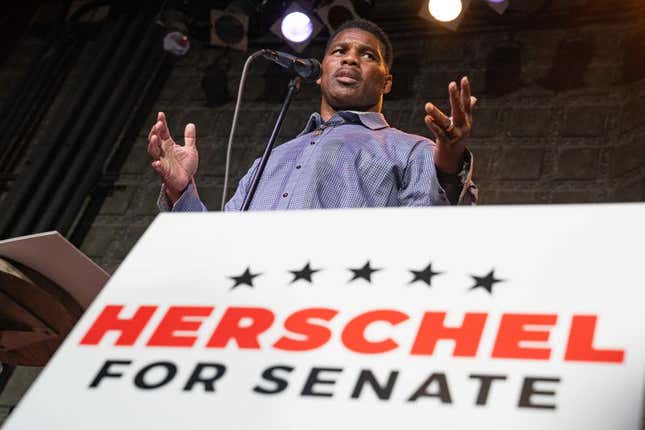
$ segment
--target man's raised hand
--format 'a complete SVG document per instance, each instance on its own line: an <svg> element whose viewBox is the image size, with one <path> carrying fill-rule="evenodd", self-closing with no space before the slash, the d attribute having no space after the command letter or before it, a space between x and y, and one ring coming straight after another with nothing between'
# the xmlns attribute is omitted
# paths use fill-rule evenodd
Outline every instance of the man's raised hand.
<svg viewBox="0 0 645 430"><path fill-rule="evenodd" d="M437 145L435 151L435 163L439 169L445 173L453 173L457 172L465 150L464 139L470 135L473 121L472 110L478 100L471 95L468 77L463 77L460 90L455 82L451 82L448 87L451 110L451 115L447 116L432 103L425 103L425 123L435 136Z"/></svg>
<svg viewBox="0 0 645 430"><path fill-rule="evenodd" d="M172 204L178 199L191 181L197 170L198 164L198 152L196 148L196 132L195 125L191 123L186 125L184 133L184 146L178 145L171 137L164 112L158 112L157 121L152 128L148 136L148 152L153 159L152 164L153 169L159 174L165 186L165 191Z"/></svg>

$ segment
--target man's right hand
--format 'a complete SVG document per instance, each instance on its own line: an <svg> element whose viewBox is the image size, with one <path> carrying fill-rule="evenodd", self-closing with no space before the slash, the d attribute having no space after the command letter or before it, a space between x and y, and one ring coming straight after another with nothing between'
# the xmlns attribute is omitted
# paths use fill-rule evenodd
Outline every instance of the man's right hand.
<svg viewBox="0 0 645 430"><path fill-rule="evenodd" d="M157 121L148 135L148 151L153 159L152 167L160 176L165 186L165 193L173 204L177 201L196 173L198 165L198 152L196 148L196 132L195 125L191 123L186 125L184 135L184 146L178 145L171 137L164 112L158 112Z"/></svg>

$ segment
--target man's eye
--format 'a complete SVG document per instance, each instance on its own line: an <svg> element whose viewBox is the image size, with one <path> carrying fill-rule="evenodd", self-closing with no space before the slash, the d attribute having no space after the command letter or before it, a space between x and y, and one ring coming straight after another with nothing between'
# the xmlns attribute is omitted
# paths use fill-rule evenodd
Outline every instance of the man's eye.
<svg viewBox="0 0 645 430"><path fill-rule="evenodd" d="M341 48L337 48L333 50L332 53L332 54L341 52L344 50Z"/></svg>
<svg viewBox="0 0 645 430"><path fill-rule="evenodd" d="M368 52L366 53L363 54L363 55L372 60L374 60L377 58L374 55Z"/></svg>

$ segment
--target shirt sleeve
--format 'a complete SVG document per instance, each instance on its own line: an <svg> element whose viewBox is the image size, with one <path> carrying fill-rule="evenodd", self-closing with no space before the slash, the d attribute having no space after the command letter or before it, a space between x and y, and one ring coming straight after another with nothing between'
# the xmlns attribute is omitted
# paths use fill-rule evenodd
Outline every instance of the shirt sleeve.
<svg viewBox="0 0 645 430"><path fill-rule="evenodd" d="M478 200L478 186L472 181L473 169L473 154L466 148L460 170L454 174L444 174L437 169L437 175L440 184L448 193L451 204L464 205L475 205Z"/></svg>
<svg viewBox="0 0 645 430"><path fill-rule="evenodd" d="M165 185L162 185L157 201L157 205L160 211L165 212L171 211L174 212L204 212L208 211L205 205L200 200L194 181L191 181L178 200L172 205L165 192Z"/></svg>
<svg viewBox="0 0 645 430"><path fill-rule="evenodd" d="M239 182L235 193L231 199L226 203L224 210L227 211L239 211L243 204L250 187L253 176L259 164L260 159L256 159L253 164L249 170L242 178Z"/></svg>
<svg viewBox="0 0 645 430"><path fill-rule="evenodd" d="M399 190L399 202L401 206L423 206L450 205L448 198L438 179L433 156L434 146L432 142L428 140L424 140L416 143L409 155L403 175L401 187Z"/></svg>
<svg viewBox="0 0 645 430"><path fill-rule="evenodd" d="M479 197L479 189L473 180L474 158L471 152L466 148L466 160L462 169L458 175L463 186L462 191L460 195L458 205L476 205Z"/></svg>
<svg viewBox="0 0 645 430"><path fill-rule="evenodd" d="M434 144L430 139L417 142L409 156L403 176L402 186L399 192L399 201L402 206L423 206L446 205L451 204L446 191L439 180L438 172L434 162ZM475 205L478 197L478 187L472 181L473 162L472 154L467 149L461 171L454 176L460 189L459 199L456 204L463 205Z"/></svg>

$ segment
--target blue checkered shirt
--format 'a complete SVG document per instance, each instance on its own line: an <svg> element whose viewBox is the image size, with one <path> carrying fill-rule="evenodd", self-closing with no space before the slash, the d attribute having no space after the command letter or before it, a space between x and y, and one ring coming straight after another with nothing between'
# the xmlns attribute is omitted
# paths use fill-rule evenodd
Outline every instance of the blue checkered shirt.
<svg viewBox="0 0 645 430"><path fill-rule="evenodd" d="M342 111L336 113L325 123L319 113L312 114L303 132L297 137L275 148L270 156L249 210L268 210L416 206L448 205L450 202L439 180L433 157L434 142L425 137L406 133L390 126L381 113ZM477 199L477 188L471 181L472 157L468 151L464 165L459 175L459 204L474 204ZM234 195L224 208L228 211L239 210L250 187L250 182L260 162L257 158L251 168L240 181ZM171 211L207 211L191 183L173 206ZM163 188L158 203L161 210L171 209Z"/></svg>

